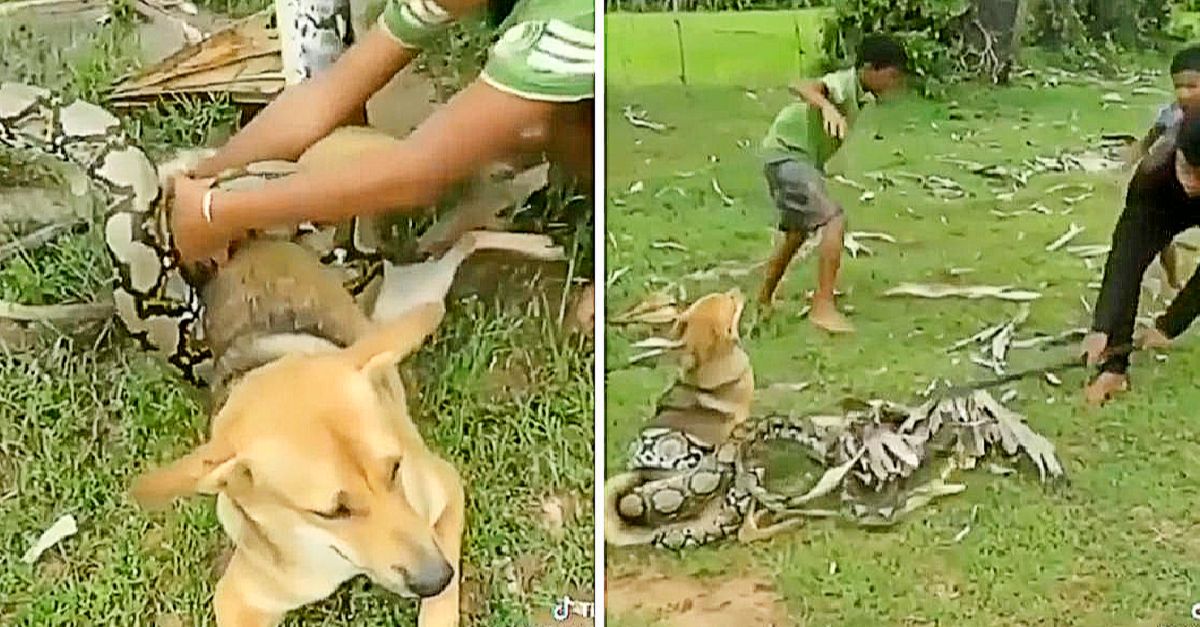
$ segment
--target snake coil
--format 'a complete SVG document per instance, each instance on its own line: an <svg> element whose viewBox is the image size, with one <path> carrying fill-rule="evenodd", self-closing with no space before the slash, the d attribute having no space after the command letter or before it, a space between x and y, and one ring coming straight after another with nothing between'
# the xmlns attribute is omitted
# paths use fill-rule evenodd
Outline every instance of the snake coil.
<svg viewBox="0 0 1200 627"><path fill-rule="evenodd" d="M202 323L204 308L199 296L202 279L180 267L167 226L164 194L156 166L124 130L118 118L100 106L77 99L67 99L41 87L12 83L0 83L0 144L15 149L37 153L80 168L105 201L104 232L106 246L116 268L113 301L119 321L143 347L162 356L191 383L208 384L212 368L212 356L204 342ZM259 235L294 239L315 250L325 264L343 270L346 288L357 296L383 271L379 252L358 247L357 220L341 227L306 225ZM295 164L256 164L220 176L218 188L253 186L296 171Z"/></svg>

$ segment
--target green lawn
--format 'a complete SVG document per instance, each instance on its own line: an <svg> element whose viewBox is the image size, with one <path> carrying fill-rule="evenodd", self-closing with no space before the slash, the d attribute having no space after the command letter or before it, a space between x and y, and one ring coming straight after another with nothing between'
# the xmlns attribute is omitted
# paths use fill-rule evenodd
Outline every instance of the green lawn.
<svg viewBox="0 0 1200 627"><path fill-rule="evenodd" d="M1063 496L1045 492L1030 472L1007 478L968 474L966 493L929 506L892 531L871 532L821 520L766 544L709 546L679 555L643 550L609 550L609 577L648 569L713 577L749 569L769 574L799 625L1183 625L1199 596L1200 518L1191 510L1199 492L1194 460L1200 453L1193 410L1200 401L1193 374L1200 366L1194 340L1187 339L1164 363L1140 355L1132 372L1136 388L1124 401L1094 413L1080 408L1081 372L1068 376L1062 389L1038 380L1021 384L1014 406L1056 444L1074 482ZM749 310L742 326L759 386L810 381L813 387L795 396L793 411L828 409L844 395L909 400L935 376L961 382L989 375L965 359L956 366L942 349L982 328L1012 317L1018 305L1003 302L885 298L881 292L902 281L943 282L950 267L976 269L958 282L1011 285L1042 291L1024 330L1060 331L1089 322L1080 298L1093 302L1096 291L1084 287L1099 274L1068 253L1043 250L1074 222L1087 228L1072 244L1106 244L1122 204L1126 174L1057 174L1036 177L1010 200L996 199L986 180L937 159L945 156L1001 165L1084 147L1102 132L1141 133L1167 94L1133 95L1133 85L1081 83L1057 88L963 89L950 95L957 103L904 99L872 112L832 168L876 191L874 201L860 201L858 191L831 181L832 192L846 206L851 230L891 232L900 243L869 242L877 256L845 260L840 289L859 331L854 337L830 338L797 317L815 280L815 258L791 269L773 317ZM690 298L736 286L753 297L760 273L719 280L686 280L683 276L727 263L743 267L765 259L770 250L774 215L753 149L787 96L782 88L753 94L731 87L628 86L610 81L608 111L607 273L625 272L608 288L606 310L611 317L663 286L682 285ZM612 474L624 467L627 446L673 373L670 364L628 366L632 342L652 334L648 327L606 329L607 469ZM937 174L955 179L975 195L962 201L939 201L906 180L884 190L867 175L876 171ZM662 134L631 126L620 113L628 104L645 110L648 118L675 127ZM1081 190L1046 192L1062 182L1088 184L1094 191L1066 216L1064 198ZM1027 352L1012 357L1014 367L1031 366L1067 355ZM1053 211L1000 219L989 211L1028 209L1037 202ZM977 505L979 519L960 544L950 542ZM1101 96L1121 93L1127 105L1101 109ZM617 616L616 627L644 625L644 619ZM713 178L735 202L727 207L713 188Z"/></svg>
<svg viewBox="0 0 1200 627"><path fill-rule="evenodd" d="M29 626L148 625L172 627L213 624L210 600L220 555L227 543L215 520L211 499L197 499L155 516L134 508L125 493L135 471L184 453L208 433L201 396L111 326L65 339L49 332L30 350L9 352L0 333L0 624ZM492 277L487 291L520 295L501 303L463 291L451 302L451 313L437 336L408 365L413 414L426 437L460 468L468 493L464 625L521 627L545 621L553 602L568 592L582 599L593 589L592 485L593 409L591 342L561 331L556 322L562 283L548 282L546 290ZM135 59L129 30L119 23L93 34L67 28L45 32L0 25L0 80L28 81L97 98ZM97 216L82 232L68 235L43 248L0 262L0 299L36 304L95 299L104 293L111 270ZM174 147L200 145L228 135L235 111L221 103L172 107L126 120L156 157ZM296 613L287 625L414 625L415 604L387 594L358 578L331 599ZM68 512L79 520L79 533L50 550L32 567L18 560L44 528ZM20 154L0 151L0 185L29 185L50 181ZM565 526L543 525L545 501L566 503ZM581 231L575 252L591 250L590 234ZM578 517L570 516L571 502L582 505ZM588 215L586 206L571 208L572 213Z"/></svg>
<svg viewBox="0 0 1200 627"><path fill-rule="evenodd" d="M605 40L616 43L606 46L606 79L612 84L635 85L677 84L684 80L689 85L773 85L783 83L800 74L816 71L823 57L821 50L822 26L829 12L820 8L791 11L756 11L712 13L618 13L605 16Z"/></svg>

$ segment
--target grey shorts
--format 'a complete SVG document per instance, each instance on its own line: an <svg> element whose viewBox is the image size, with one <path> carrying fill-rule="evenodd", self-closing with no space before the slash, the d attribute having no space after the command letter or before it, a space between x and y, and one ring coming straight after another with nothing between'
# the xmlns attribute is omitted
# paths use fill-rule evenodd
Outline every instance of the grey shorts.
<svg viewBox="0 0 1200 627"><path fill-rule="evenodd" d="M782 159L766 163L764 170L770 194L779 213L779 230L787 232L801 231L811 233L843 214L843 210L840 205L829 198L826 190L823 173L811 164L797 159Z"/></svg>

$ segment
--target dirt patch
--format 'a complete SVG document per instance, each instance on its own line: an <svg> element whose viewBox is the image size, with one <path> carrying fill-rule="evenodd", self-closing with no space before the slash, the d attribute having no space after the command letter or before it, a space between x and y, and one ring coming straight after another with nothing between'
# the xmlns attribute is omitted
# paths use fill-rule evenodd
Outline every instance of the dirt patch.
<svg viewBox="0 0 1200 627"><path fill-rule="evenodd" d="M609 616L632 615L648 620L658 621L668 627L691 627L697 625L735 625L739 627L779 627L796 624L787 618L787 608L773 586L765 577L751 575L702 579L691 577L671 576L655 573L639 573L609 579L606 596L607 612Z"/></svg>

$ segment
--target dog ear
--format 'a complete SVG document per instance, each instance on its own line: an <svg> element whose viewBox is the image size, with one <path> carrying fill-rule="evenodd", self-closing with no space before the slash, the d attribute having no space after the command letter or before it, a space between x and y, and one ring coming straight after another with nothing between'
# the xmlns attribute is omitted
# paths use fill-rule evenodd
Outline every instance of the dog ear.
<svg viewBox="0 0 1200 627"><path fill-rule="evenodd" d="M436 329L443 319L445 312L445 305L441 301L418 306L393 319L377 325L351 346L345 349L345 353L356 368L368 374L376 372L381 368L394 365L416 351Z"/></svg>
<svg viewBox="0 0 1200 627"><path fill-rule="evenodd" d="M729 321L729 326L727 330L728 337L736 341L741 339L739 326L741 317L744 312L745 304L744 300L741 298L740 291L735 288L736 289L729 291L736 304L736 307L733 315Z"/></svg>
<svg viewBox="0 0 1200 627"><path fill-rule="evenodd" d="M176 498L193 494L212 494L220 491L231 477L235 476L241 466L231 446L218 442L209 442L199 446L190 453L163 467L146 472L136 478L131 488L132 498L142 507L148 509L159 509L165 507Z"/></svg>
<svg viewBox="0 0 1200 627"><path fill-rule="evenodd" d="M699 364L711 359L720 347L737 335L730 335L728 330L710 315L705 315L709 301L701 299L694 303L678 317L674 329L675 338L683 344L682 348ZM736 333L736 323L732 332Z"/></svg>
<svg viewBox="0 0 1200 627"><path fill-rule="evenodd" d="M442 516L449 504L449 497L442 488L442 482L435 480L436 473L430 473L428 467L421 468L412 455L401 459L400 468L400 485L406 498L413 510L422 516L431 524L436 523Z"/></svg>

